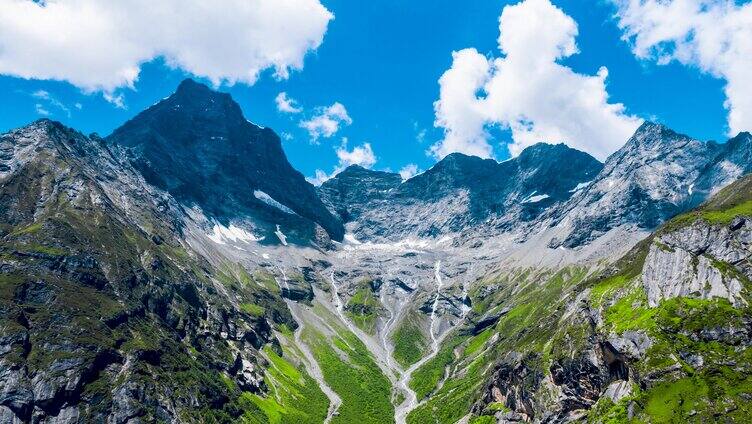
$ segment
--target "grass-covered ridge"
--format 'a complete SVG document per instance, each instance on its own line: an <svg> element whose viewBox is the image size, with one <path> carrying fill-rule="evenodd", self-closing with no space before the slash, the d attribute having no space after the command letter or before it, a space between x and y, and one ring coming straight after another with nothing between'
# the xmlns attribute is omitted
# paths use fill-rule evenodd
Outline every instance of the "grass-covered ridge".
<svg viewBox="0 0 752 424"><path fill-rule="evenodd" d="M266 370L265 381L270 391L262 396L248 392L240 394L238 403L244 407L243 419L248 422L267 422L271 424L313 424L323 422L327 414L328 406L328 399L317 385L316 381L306 374L302 368L298 368L286 359L279 356L273 349L266 347L263 352L270 365Z"/></svg>
<svg viewBox="0 0 752 424"><path fill-rule="evenodd" d="M394 345L393 357L400 365L406 368L420 360L426 352L428 345L426 338L419 324L414 316L408 315L399 325L391 335L391 339Z"/></svg>
<svg viewBox="0 0 752 424"><path fill-rule="evenodd" d="M392 386L375 361L372 355L358 338L339 324L334 316L318 303L314 302L313 310L325 327L336 329L336 334L326 334L313 325L307 325L303 328L302 339L310 349L321 369L327 385L340 396L342 403L338 410L338 414L331 422L344 424L355 423L388 423L394 420L394 407L391 402Z"/></svg>
<svg viewBox="0 0 752 424"><path fill-rule="evenodd" d="M348 300L345 306L346 313L355 324L362 330L370 334L375 333L375 327L378 317L383 311L383 307L375 293L373 282L370 278L364 278L356 283L356 290L352 297Z"/></svg>

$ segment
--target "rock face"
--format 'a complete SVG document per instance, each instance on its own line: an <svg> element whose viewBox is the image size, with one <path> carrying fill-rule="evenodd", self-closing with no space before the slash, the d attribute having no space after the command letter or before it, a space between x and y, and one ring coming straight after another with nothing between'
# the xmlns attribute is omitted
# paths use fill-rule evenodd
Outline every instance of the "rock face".
<svg viewBox="0 0 752 424"><path fill-rule="evenodd" d="M611 229L628 223L646 229L653 229L669 218L687 209L686 203L691 191L690 187L718 150L718 146L698 141L672 131L661 125L645 122L622 148L608 158L602 170L590 185L575 195L568 202L552 212L554 223L565 221L571 222L571 230L568 236L552 244L551 247L563 246L569 248L586 244Z"/></svg>
<svg viewBox="0 0 752 424"><path fill-rule="evenodd" d="M730 184L752 171L752 135L747 132L743 132L716 148L720 151L715 158L707 164L693 186L690 202L693 206L698 205L714 194L721 188Z"/></svg>
<svg viewBox="0 0 752 424"><path fill-rule="evenodd" d="M330 210L338 216L343 223L356 221L365 213L371 210L384 207L391 197L391 192L401 184L402 180L399 174L387 172L369 170L357 165L352 165L341 172L335 177L324 182L317 190L320 197Z"/></svg>
<svg viewBox="0 0 752 424"><path fill-rule="evenodd" d="M532 221L547 208L566 200L584 183L591 180L600 170L602 165L591 156L562 145L537 144L528 148L515 158L501 163L456 153L450 154L427 171L400 184L399 175L365 170L361 168L350 168L322 185L318 192L328 205L349 223L348 227L359 240L396 240L411 237L434 237L444 234L468 231L483 231L486 236L512 230L521 223Z"/></svg>
<svg viewBox="0 0 752 424"><path fill-rule="evenodd" d="M134 165L152 185L165 190L187 206L197 205L208 215L224 222L232 218L251 216L264 235L273 241L276 224L282 223L295 228L302 233L301 238L313 239L314 223L324 228L333 240L342 240L343 226L327 210L316 195L314 187L288 163L279 138L271 129L258 127L245 119L239 106L228 94L215 92L204 85L185 79L174 94L142 112L107 137L108 143L124 148Z"/></svg>
<svg viewBox="0 0 752 424"><path fill-rule="evenodd" d="M550 225L565 224L569 226L568 236L551 241L550 247L555 248L561 246L572 248L587 244L613 228L626 225L652 230L670 218L699 204L726 185L734 181L752 169L752 137L747 133L742 133L722 145L712 142L701 142L673 131L662 125L646 122L636 132L624 146L608 158L602 170L592 183L558 208L552 208L544 218L550 220Z"/></svg>
<svg viewBox="0 0 752 424"><path fill-rule="evenodd" d="M230 299L211 265L187 253L181 241L182 209L173 197L147 184L137 171L111 153L103 139L90 139L53 121L43 120L0 136L3 169L0 173L0 337L0 414L3 422L90 422L177 421L182 414L199 414L198 404L220 410L230 400L230 392L219 376L224 376L249 391L264 391L259 348L273 339L267 319L242 313L232 302L244 296L238 292Z"/></svg>
<svg viewBox="0 0 752 424"><path fill-rule="evenodd" d="M648 299L649 305L653 307L657 306L661 300L677 297L695 297L706 299L717 297L728 299L734 305L738 304L743 287L741 282L734 275L725 275L719 266L715 265L710 257L705 255L700 256L694 255L688 251L678 247L660 247L654 244L650 248L643 271L642 279Z"/></svg>

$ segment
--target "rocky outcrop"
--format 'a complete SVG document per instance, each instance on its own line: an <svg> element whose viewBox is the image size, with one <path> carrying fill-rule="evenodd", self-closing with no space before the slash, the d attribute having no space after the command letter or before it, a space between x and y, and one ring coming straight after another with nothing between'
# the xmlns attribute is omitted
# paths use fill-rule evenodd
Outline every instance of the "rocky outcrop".
<svg viewBox="0 0 752 424"><path fill-rule="evenodd" d="M501 403L522 421L531 421L541 409L536 399L536 394L543 382L544 374L533 365L539 358L531 357L525 357L512 351L496 366L483 391L483 395L478 403L474 407L473 413L481 414L486 405L493 403Z"/></svg>
<svg viewBox="0 0 752 424"><path fill-rule="evenodd" d="M741 296L743 288L742 275L750 275L750 264L748 259L752 254L752 224L740 216L728 225L712 225L702 220L697 220L693 224L662 235L651 245L642 273L642 280L650 306L657 306L660 300L681 296L699 297L705 299L717 297L727 299L735 306L745 302Z"/></svg>

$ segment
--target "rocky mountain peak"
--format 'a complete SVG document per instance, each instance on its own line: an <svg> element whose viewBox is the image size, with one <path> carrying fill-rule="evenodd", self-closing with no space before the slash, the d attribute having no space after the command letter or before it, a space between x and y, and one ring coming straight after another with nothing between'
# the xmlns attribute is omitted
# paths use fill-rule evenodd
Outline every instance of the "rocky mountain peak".
<svg viewBox="0 0 752 424"><path fill-rule="evenodd" d="M94 150L101 146L91 145L97 140L91 140L81 134L59 122L44 118L36 121L26 126L14 130L0 136L0 178L7 177L23 167L27 163L44 154L48 160L55 159L59 160L65 157L76 157L80 158L94 154Z"/></svg>
<svg viewBox="0 0 752 424"><path fill-rule="evenodd" d="M271 129L262 128L245 119L239 106L229 94L217 92L202 84L186 79L173 95L145 110L106 137L108 142L121 148L150 183L169 192L187 206L198 206L210 217L221 221L239 217L253 218L259 225L258 232L270 235L273 240L277 224L288 222L293 228L287 230L298 233L301 239L311 238L315 231L312 225L319 224L334 240L341 240L344 234L343 228L337 219L331 215L316 195L314 188L287 160L279 138ZM284 208L274 208L276 204L281 204ZM309 223L298 222L301 218Z"/></svg>
<svg viewBox="0 0 752 424"><path fill-rule="evenodd" d="M228 93L224 93L213 90L204 84L195 81L191 79L185 79L180 84L174 93L163 101L167 107L178 109L184 113L204 119L216 118L220 118L226 121L228 125L237 125L245 121L242 111L239 106Z"/></svg>
<svg viewBox="0 0 752 424"><path fill-rule="evenodd" d="M718 175L709 168L724 161L722 157L728 156L723 145L699 141L674 131L660 124L648 122L642 124L624 146L608 158L601 172L589 187L578 194L554 213L559 214L555 222L568 221L572 227L571 233L563 240L554 240L550 247L576 247L588 243L611 229L625 225L634 225L645 230L652 230L669 218L691 207L692 197L697 194L705 175ZM715 186L712 181L706 185ZM706 193L701 195L702 199L706 198Z"/></svg>
<svg viewBox="0 0 752 424"><path fill-rule="evenodd" d="M366 208L375 207L374 202L385 200L394 188L398 187L402 182L400 175L395 173L371 170L358 165L351 165L335 176L322 184L318 189L318 193L331 212L335 214L344 222L348 222L360 216Z"/></svg>

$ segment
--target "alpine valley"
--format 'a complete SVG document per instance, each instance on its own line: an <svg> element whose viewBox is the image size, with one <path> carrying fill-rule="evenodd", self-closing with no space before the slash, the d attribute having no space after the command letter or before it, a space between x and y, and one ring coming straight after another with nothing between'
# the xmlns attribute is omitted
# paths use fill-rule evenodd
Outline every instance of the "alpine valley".
<svg viewBox="0 0 752 424"><path fill-rule="evenodd" d="M466 423L746 423L752 418L752 175L752 135L744 132L724 143L698 141L655 123L645 123L605 163L564 145L536 144L504 163L455 153L404 182L398 174L352 166L315 188L287 160L277 133L249 122L231 97L188 79L170 96L144 111L106 137L89 136L46 119L0 135L0 423Z"/></svg>

